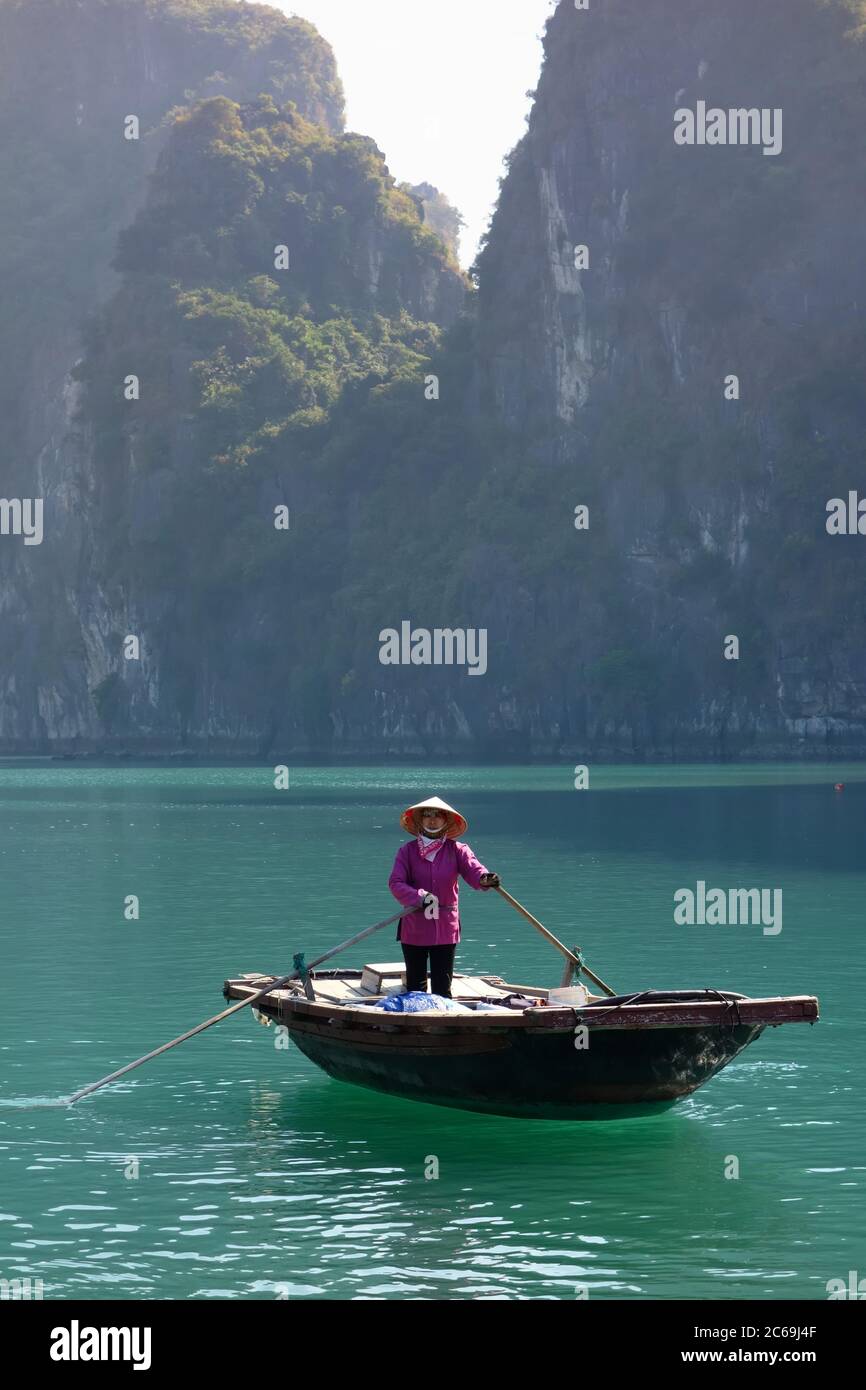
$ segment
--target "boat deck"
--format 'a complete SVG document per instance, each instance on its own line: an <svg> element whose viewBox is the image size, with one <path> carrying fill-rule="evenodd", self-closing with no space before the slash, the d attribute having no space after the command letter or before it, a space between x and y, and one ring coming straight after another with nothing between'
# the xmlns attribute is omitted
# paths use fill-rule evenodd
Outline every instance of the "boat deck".
<svg viewBox="0 0 866 1390"><path fill-rule="evenodd" d="M387 967L366 966L363 971L342 970L315 972L312 978L316 1003L353 1011L360 1010L367 1012L375 1005L402 988L399 974ZM455 974L453 978L452 1001L471 1008L480 1002L495 1007L500 1004L502 1014L514 1017L516 1010L499 1003L516 993L530 999L547 999L550 990L526 986L508 984L499 977ZM226 982L226 996L235 999L240 999L261 989L272 976L250 973ZM264 998L268 1000L292 1002L308 1002L301 982L293 982L283 988L271 992ZM448 1018L444 1013L426 1017Z"/></svg>

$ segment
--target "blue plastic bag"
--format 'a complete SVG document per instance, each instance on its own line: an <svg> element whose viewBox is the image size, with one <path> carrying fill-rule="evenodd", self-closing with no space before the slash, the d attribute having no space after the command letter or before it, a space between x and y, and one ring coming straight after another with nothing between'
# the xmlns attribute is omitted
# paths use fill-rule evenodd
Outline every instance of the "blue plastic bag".
<svg viewBox="0 0 866 1390"><path fill-rule="evenodd" d="M445 997L425 992L414 991L390 996L373 1007L390 1012L415 1013L432 1012L443 1012L456 1013L465 1012L464 1007Z"/></svg>

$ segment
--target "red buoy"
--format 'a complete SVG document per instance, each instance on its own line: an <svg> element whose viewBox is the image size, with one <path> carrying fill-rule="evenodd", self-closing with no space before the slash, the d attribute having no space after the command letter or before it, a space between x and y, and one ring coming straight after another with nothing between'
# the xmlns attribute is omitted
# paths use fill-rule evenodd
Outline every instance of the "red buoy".
<svg viewBox="0 0 866 1390"><path fill-rule="evenodd" d="M837 783L834 785L834 789L836 792L840 792L844 790L845 784L843 783Z"/></svg>

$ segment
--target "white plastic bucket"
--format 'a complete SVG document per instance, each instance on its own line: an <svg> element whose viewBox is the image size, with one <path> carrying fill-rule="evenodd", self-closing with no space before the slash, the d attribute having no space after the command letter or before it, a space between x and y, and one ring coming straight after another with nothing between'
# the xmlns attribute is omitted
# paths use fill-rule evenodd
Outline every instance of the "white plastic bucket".
<svg viewBox="0 0 866 1390"><path fill-rule="evenodd" d="M582 1007L588 1003L588 993L585 987L580 985L566 987L553 989L549 991L548 999L551 1004L559 1004L571 1007Z"/></svg>

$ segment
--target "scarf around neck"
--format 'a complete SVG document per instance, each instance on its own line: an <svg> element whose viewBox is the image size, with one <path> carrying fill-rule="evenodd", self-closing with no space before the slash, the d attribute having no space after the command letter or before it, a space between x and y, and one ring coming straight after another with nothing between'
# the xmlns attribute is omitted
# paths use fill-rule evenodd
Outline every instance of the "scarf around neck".
<svg viewBox="0 0 866 1390"><path fill-rule="evenodd" d="M432 839L421 833L417 837L417 843L419 852L422 859L428 860L433 860L445 842L447 836L443 834L440 838Z"/></svg>

